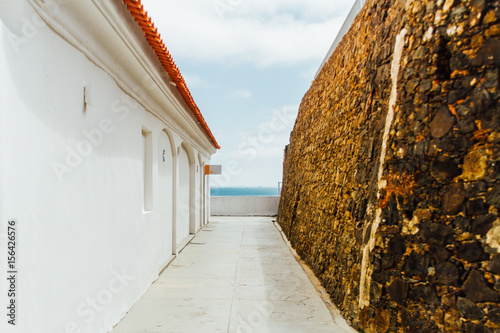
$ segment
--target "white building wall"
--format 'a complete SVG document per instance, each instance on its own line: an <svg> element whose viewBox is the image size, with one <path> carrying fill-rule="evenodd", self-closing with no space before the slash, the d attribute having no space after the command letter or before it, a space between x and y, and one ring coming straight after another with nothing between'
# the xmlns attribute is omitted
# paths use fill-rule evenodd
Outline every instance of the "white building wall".
<svg viewBox="0 0 500 333"><path fill-rule="evenodd" d="M118 322L157 277L160 270L174 252L172 229L176 226L172 216L178 216L178 236L184 237L189 231L172 201L189 205L189 160L186 168L187 154L181 150L178 163L179 177L175 175L176 149L185 138L185 133L172 133L172 140L163 131L167 125L126 93L108 73L42 22L33 9L25 0L8 1L10 6L0 13L0 256L1 277L6 273L6 235L8 219L18 219L18 254L19 272L17 284L18 321L15 327L6 324L6 307L0 308L0 332L107 332ZM143 211L144 182L142 128L147 128L152 134L152 163L153 207L151 211ZM24 38L26 29L25 19L41 25L28 38ZM6 304L6 283L0 285L0 304ZM91 87L90 105L84 103L84 86ZM175 179L179 181L177 194ZM163 149L167 158L163 162Z"/></svg>

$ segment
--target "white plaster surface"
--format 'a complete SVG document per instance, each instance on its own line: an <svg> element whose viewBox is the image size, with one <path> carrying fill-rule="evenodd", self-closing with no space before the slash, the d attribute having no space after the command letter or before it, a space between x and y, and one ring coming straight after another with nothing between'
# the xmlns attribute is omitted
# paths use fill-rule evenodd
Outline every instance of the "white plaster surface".
<svg viewBox="0 0 500 333"><path fill-rule="evenodd" d="M339 316L333 318L305 273L293 256L269 217L211 217L211 223L205 226L202 230L163 273L112 332L119 333L156 332L160 333L177 332L263 332L282 333L295 332L299 333L318 332L356 332Z"/></svg>
<svg viewBox="0 0 500 333"><path fill-rule="evenodd" d="M188 108L169 81L139 27L121 1L50 1L2 0L0 7L0 275L0 304L7 304L7 288L4 279L7 269L7 220L18 219L18 236L17 321L15 326L7 325L6 306L0 307L0 333L100 333L109 331L125 314L158 276L165 264L172 258L174 233L178 188L191 185L185 177L179 177L177 147L186 146L206 165L215 150ZM153 211L143 212L142 128L150 129L152 138ZM90 87L91 96L84 104L84 87ZM193 199L193 211L204 207ZM194 185L186 196L196 197Z"/></svg>
<svg viewBox="0 0 500 333"><path fill-rule="evenodd" d="M211 206L210 214L214 216L276 216L278 212L279 202L279 197L275 196L274 197L270 196L223 196L217 197L213 196L210 198Z"/></svg>

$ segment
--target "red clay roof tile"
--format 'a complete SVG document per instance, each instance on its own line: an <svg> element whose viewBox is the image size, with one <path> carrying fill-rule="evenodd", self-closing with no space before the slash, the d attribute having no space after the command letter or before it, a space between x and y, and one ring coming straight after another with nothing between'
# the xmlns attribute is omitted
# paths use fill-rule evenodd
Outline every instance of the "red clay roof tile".
<svg viewBox="0 0 500 333"><path fill-rule="evenodd" d="M148 42L162 64L165 70L175 84L179 92L193 113L211 141L218 150L220 147L204 119L189 90L181 73L173 60L160 35L154 24L143 7L141 0L123 0L132 16L141 28Z"/></svg>

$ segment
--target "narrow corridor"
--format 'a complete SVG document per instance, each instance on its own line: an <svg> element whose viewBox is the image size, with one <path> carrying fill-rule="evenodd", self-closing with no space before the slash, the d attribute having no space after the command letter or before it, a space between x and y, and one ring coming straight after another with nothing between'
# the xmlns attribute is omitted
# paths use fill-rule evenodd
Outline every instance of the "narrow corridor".
<svg viewBox="0 0 500 333"><path fill-rule="evenodd" d="M186 248L178 256L115 328L112 333L167 332L192 333L229 332L270 332L274 333L287 332L354 332L339 315L332 315L302 268L290 251L274 224L272 218L254 217L211 217L211 223L203 228Z"/></svg>

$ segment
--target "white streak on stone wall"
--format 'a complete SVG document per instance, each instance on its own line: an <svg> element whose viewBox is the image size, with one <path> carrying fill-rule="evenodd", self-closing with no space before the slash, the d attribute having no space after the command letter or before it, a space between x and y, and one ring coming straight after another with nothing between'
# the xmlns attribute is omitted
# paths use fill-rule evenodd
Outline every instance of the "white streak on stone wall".
<svg viewBox="0 0 500 333"><path fill-rule="evenodd" d="M404 39L408 30L404 29L397 35L393 56L393 60L391 66L391 72L392 86L388 112L386 120L380 158L378 174L378 189L377 198L380 198L380 191L386 187L386 181L382 179L389 135L394 117L394 112L397 96L397 85L401 59L404 45ZM369 264L370 252L374 249L377 230L380 224L382 209L378 208L376 212L376 217L371 229L369 240L363 251L361 271L359 304L360 308L364 308L365 306L369 306L370 298L370 293L371 277L373 269Z"/></svg>
<svg viewBox="0 0 500 333"><path fill-rule="evenodd" d="M492 228L491 228L487 234L487 238L486 242L491 248L496 249L497 253L500 253L500 219L497 219L494 223Z"/></svg>

